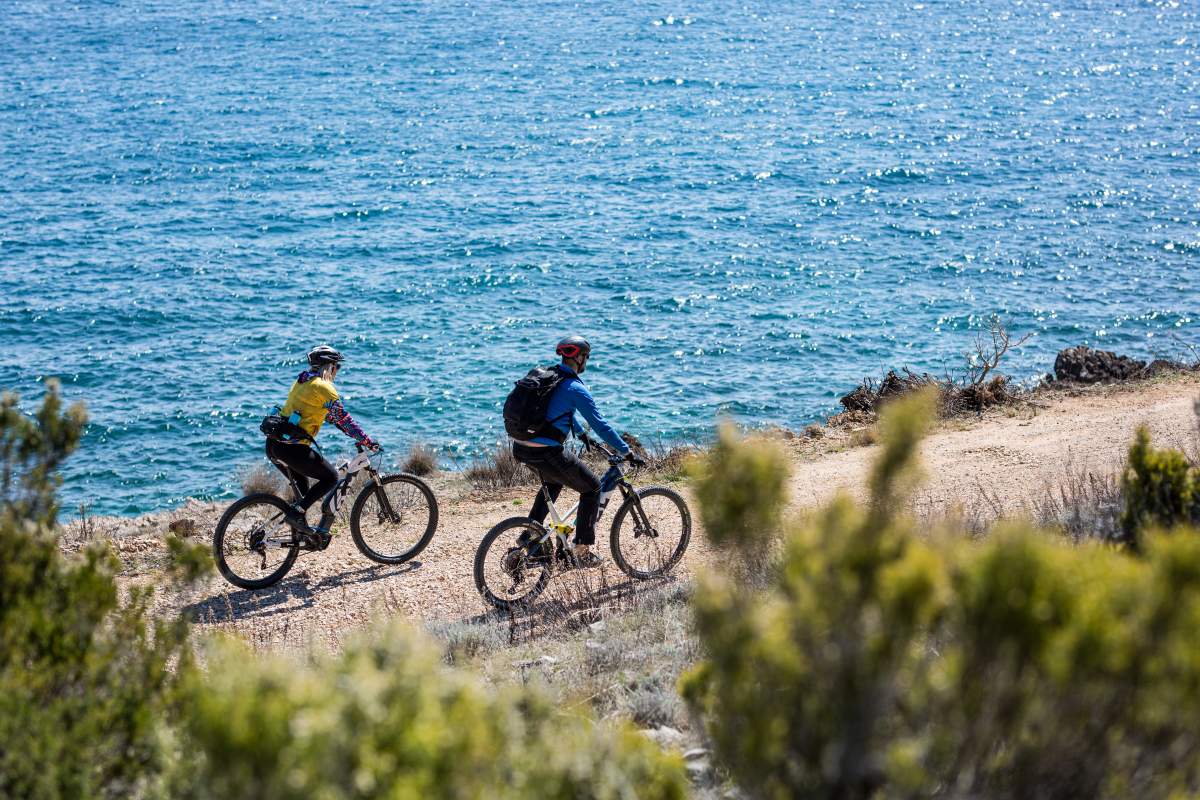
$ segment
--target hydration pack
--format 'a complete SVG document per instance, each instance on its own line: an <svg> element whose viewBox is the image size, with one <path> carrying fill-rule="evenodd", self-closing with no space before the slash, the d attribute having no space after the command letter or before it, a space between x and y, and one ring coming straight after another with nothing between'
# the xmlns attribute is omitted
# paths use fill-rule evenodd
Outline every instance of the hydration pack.
<svg viewBox="0 0 1200 800"><path fill-rule="evenodd" d="M313 441L313 437L298 424L298 413L293 413L292 418L286 418L282 416L280 407L276 407L273 412L264 418L260 424L260 429L267 438L280 442L293 443L308 441Z"/></svg>
<svg viewBox="0 0 1200 800"><path fill-rule="evenodd" d="M547 419L548 407L555 390L566 381L573 380L576 376L568 374L554 367L539 367L532 370L517 382L505 401L503 415L507 434L515 440L524 441L540 437L547 437L559 442L566 441L566 434L553 425L556 420ZM569 416L570 412L559 417Z"/></svg>

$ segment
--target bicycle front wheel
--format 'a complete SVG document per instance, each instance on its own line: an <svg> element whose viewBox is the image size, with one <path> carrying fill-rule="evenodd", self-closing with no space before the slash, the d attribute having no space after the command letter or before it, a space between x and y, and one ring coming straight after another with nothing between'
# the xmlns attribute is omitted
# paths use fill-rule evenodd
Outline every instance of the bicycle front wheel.
<svg viewBox="0 0 1200 800"><path fill-rule="evenodd" d="M367 558L382 564L400 564L411 560L427 546L435 532L438 521L438 506L431 490L422 480L407 474L383 476L378 485L371 479L358 496L351 511L350 528L354 543Z"/></svg>
<svg viewBox="0 0 1200 800"><path fill-rule="evenodd" d="M514 517L497 524L483 538L475 556L474 575L478 591L489 604L501 610L509 610L531 603L543 592L551 576L551 562L554 552L554 541L537 544L546 533L541 525L524 517Z"/></svg>
<svg viewBox="0 0 1200 800"><path fill-rule="evenodd" d="M628 497L614 518L610 538L611 548L615 562L622 571L635 579L646 579L661 576L670 571L681 559L690 541L691 517L686 502L676 491L663 487L648 487L636 491L635 495Z"/></svg>
<svg viewBox="0 0 1200 800"><path fill-rule="evenodd" d="M290 570L298 555L293 532L284 517L287 507L283 500L273 495L260 493L246 496L234 502L223 514L215 530L213 546L215 561L222 576L231 583L245 589L261 589L276 583Z"/></svg>

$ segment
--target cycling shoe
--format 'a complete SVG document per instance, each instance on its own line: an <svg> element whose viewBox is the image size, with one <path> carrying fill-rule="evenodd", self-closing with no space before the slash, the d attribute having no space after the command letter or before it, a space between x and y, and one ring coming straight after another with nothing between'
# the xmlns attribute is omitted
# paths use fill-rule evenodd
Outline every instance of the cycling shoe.
<svg viewBox="0 0 1200 800"><path fill-rule="evenodd" d="M571 550L565 550L558 555L564 569L587 569L601 566L605 561L594 552L589 552L585 555L581 557L577 555Z"/></svg>

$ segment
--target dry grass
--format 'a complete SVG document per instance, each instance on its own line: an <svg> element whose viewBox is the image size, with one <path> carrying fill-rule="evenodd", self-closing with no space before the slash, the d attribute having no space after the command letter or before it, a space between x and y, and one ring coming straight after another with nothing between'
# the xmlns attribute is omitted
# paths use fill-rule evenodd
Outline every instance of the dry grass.
<svg viewBox="0 0 1200 800"><path fill-rule="evenodd" d="M469 484L475 487L490 490L536 485L537 479L533 472L514 458L510 445L502 443L497 446L493 452L477 459L465 469L464 475Z"/></svg>
<svg viewBox="0 0 1200 800"><path fill-rule="evenodd" d="M867 427L859 428L852 431L850 435L849 442L850 446L855 447L861 447L873 445L879 443L879 436L877 428L873 425Z"/></svg>
<svg viewBox="0 0 1200 800"><path fill-rule="evenodd" d="M470 622L436 623L428 630L445 644L447 660L457 664L474 663L492 683L537 681L546 684L566 709L588 707L600 717L626 719L646 729L665 726L688 731L690 722L674 685L680 673L698 658L698 643L692 631L687 590L678 584L644 584L625 591L619 609L594 602L590 609L569 610L561 597L557 602L560 612L554 625L542 621L539 635L510 646L513 623L484 618Z"/></svg>
<svg viewBox="0 0 1200 800"><path fill-rule="evenodd" d="M76 533L75 540L80 543L85 544L90 542L96 537L96 525L90 510L90 506L84 502L80 502L78 509L78 524L75 530Z"/></svg>
<svg viewBox="0 0 1200 800"><path fill-rule="evenodd" d="M1025 518L1045 529L1057 531L1077 544L1091 539L1117 543L1123 539L1120 518L1124 503L1118 472L1097 472L1069 461L1058 478L1045 484L1040 490L1027 499L1016 504L1005 504L997 490L977 480L972 490L974 501L946 512L936 499L927 494L918 496L912 512L930 529L937 528L959 532L970 538L986 537L997 522L1007 518Z"/></svg>
<svg viewBox="0 0 1200 800"><path fill-rule="evenodd" d="M647 444L632 434L626 433L621 436L635 454L647 462L643 475L662 481L671 482L680 481L687 477L687 470L689 462L696 457L704 454L711 445L710 437L696 437L669 441L659 438L652 440ZM598 454L587 455L587 460L601 472L608 467L604 457Z"/></svg>
<svg viewBox="0 0 1200 800"><path fill-rule="evenodd" d="M688 465L695 459L703 455L711 444L707 441L696 441L667 443L661 440L655 440L646 450L649 473L660 480L671 481L678 481L687 477Z"/></svg>
<svg viewBox="0 0 1200 800"><path fill-rule="evenodd" d="M999 365L1010 350L1018 348L1028 340L1029 335L1014 341L1001 320L993 316L987 331L977 336L972 350L965 354L966 363L962 377L957 379L950 377L938 378L927 373L916 373L906 367L900 372L890 369L880 382L867 378L851 392L840 399L846 413L874 415L887 403L914 392L933 387L938 391L940 416L948 418L967 413L980 413L987 408L1012 404L1022 399L1023 393L1016 388L1009 377L999 374ZM844 423L840 414L831 419L832 424Z"/></svg>
<svg viewBox="0 0 1200 800"><path fill-rule="evenodd" d="M243 494L267 493L283 497L287 485L281 473L271 463L260 462L244 467L238 472Z"/></svg>
<svg viewBox="0 0 1200 800"><path fill-rule="evenodd" d="M1057 487L1046 487L1042 494L1033 498L1030 505L1033 518L1041 525L1059 530L1076 543L1090 538L1106 541L1120 541L1125 538L1119 522L1124 503L1119 479L1114 475L1098 474L1085 469L1077 469L1068 465Z"/></svg>
<svg viewBox="0 0 1200 800"><path fill-rule="evenodd" d="M419 443L412 446L401 468L403 472L418 476L425 476L433 474L439 470L439 458L436 450L424 444Z"/></svg>
<svg viewBox="0 0 1200 800"><path fill-rule="evenodd" d="M467 481L473 487L492 490L538 485L539 480L535 473L515 459L509 446L501 443L492 452L473 461L463 473ZM636 437L626 434L625 438L635 453L646 460L645 476L668 482L681 480L686 477L686 466L692 457L703 452L706 445L699 442L676 442L668 443L658 440L645 447ZM584 450L579 455L598 475L608 469L607 458L599 452Z"/></svg>
<svg viewBox="0 0 1200 800"><path fill-rule="evenodd" d="M427 631L443 643L445 648L444 658L447 663L453 665L467 664L476 659L486 657L507 645L509 640L508 633L503 627L492 622L450 621L442 621L428 624Z"/></svg>

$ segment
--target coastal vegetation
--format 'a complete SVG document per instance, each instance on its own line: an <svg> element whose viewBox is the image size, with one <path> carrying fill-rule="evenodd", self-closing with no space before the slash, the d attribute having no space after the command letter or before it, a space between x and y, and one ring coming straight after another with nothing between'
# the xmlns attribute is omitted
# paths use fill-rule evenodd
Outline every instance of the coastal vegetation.
<svg viewBox="0 0 1200 800"><path fill-rule="evenodd" d="M1053 371L1032 386L1023 384L1001 370L1004 359L1030 339L1029 335L1014 337L1000 317L994 315L963 356L960 370L941 377L903 367L886 371L882 378L865 377L855 388L840 397L841 411L828 417L823 424L811 423L798 431L776 426L756 431L771 438L823 440L833 431L845 432L825 442L825 448L864 447L880 443L876 422L889 402L920 392L932 392L936 417L943 420L981 416L986 410L999 409L1012 413L1035 405L1042 397L1095 384L1133 383L1166 375L1200 373L1200 354L1184 346L1187 356L1155 358L1149 362L1082 346L1063 349L1056 357ZM674 482L684 479L688 458L704 452L714 445L711 435L699 435L667 442L658 440L647 445L629 434L623 434L633 450L647 461L646 477ZM511 448L503 443L473 459L462 473L468 484L476 489L492 492L523 486L537 486L536 476L512 457ZM585 460L602 470L608 466L601 456L583 453ZM1055 503L1050 495L1038 499Z"/></svg>
<svg viewBox="0 0 1200 800"><path fill-rule="evenodd" d="M425 444L418 443L411 446L407 455L402 464L402 471L421 477L431 475L437 472L440 466L437 450Z"/></svg>
<svg viewBox="0 0 1200 800"><path fill-rule="evenodd" d="M1200 476L1192 453L1157 446L1141 431L1117 480L1079 470L1032 505L1024 520L918 516L919 443L937 415L937 390L914 391L883 405L873 434L880 444L862 501L843 496L798 516L785 510L792 439L777 431L745 437L727 426L709 448L669 453L689 480L712 557L693 584L667 581L633 587L599 585L584 572L549 606L523 616L435 622L423 634L403 625L366 626L335 652L270 653L228 636L200 636L177 614L163 614L150 588L117 587L118 556L102 535L64 547L55 538L55 468L77 443L83 410L64 410L52 385L39 412L26 418L8 396L3 409L3 522L0 526L0 687L6 748L0 759L0 794L22 796L249 797L372 797L388 791L430 797L705 797L1172 797L1200 788L1200 744L1190 722L1199 708L1200 537L1195 532ZM202 538L180 527L167 541L164 581L193 582L210 568Z"/></svg>
<svg viewBox="0 0 1200 800"><path fill-rule="evenodd" d="M896 404L884 416L882 448L869 479L870 497L861 505L842 497L802 519L778 520L780 501L773 477L784 465L762 445L718 448L706 467L713 481L740 481L739 502L701 492L706 531L733 559L756 558L746 569L759 572L756 553L779 535L783 543L761 590L718 571L707 572L694 593L696 629L705 658L681 678L681 692L699 715L734 783L756 797L1168 797L1195 791L1200 777L1200 739L1192 722L1200 706L1200 626L1200 537L1194 529L1160 527L1182 521L1187 500L1177 457L1151 453L1140 434L1127 475L1127 511L1137 522L1137 547L1116 549L1097 543L1075 546L1022 522L1002 523L983 540L971 542L951 527L926 532L902 509L917 479L915 449L937 401L928 391ZM748 458L771 479L746 479Z"/></svg>
<svg viewBox="0 0 1200 800"><path fill-rule="evenodd" d="M570 617L515 644L494 622L434 628L453 663L474 665L494 683L545 682L564 705L587 705L597 715L632 720L657 742L683 752L697 796L720 797L735 789L747 797L1171 797L1195 791L1200 775L1200 742L1190 721L1197 708L1200 596L1200 536L1179 517L1144 518L1136 539L1064 535L1066 528L1039 527L1032 518L987 523L982 531L967 530L960 515L925 521L911 512L922 474L916 451L936 407L937 396L927 391L889 406L880 425L881 446L863 503L842 496L815 511L792 517L783 508L789 460L776 439L740 437L727 427L712 450L692 465L703 527L718 556L693 587L650 587L606 613ZM1188 485L1144 462L1176 464L1181 453L1144 446L1140 433L1123 478L1100 493L1065 488L1056 512L1073 514L1077 523L1120 516L1155 500L1162 514L1185 507L1172 488ZM1115 492L1124 504L1117 512L1085 512L1084 505ZM1147 469L1161 479L1134 489Z"/></svg>
<svg viewBox="0 0 1200 800"><path fill-rule="evenodd" d="M597 724L584 715L562 713L535 690L518 687L491 692L472 676L441 664L439 654L422 634L401 626L373 631L339 655L298 660L254 655L232 640L201 643L202 667L184 620L150 617L151 589L134 590L122 598L116 587L117 559L103 542L93 542L76 558L64 557L54 537L56 466L75 447L85 419L82 407L62 411L57 387L51 384L35 420L22 415L10 394L0 404L0 447L3 505L0 509L0 732L0 796L30 798L88 797L279 798L456 797L565 798L682 798L686 787L681 761L623 725ZM194 579L200 570L197 549L177 543L178 580Z"/></svg>

